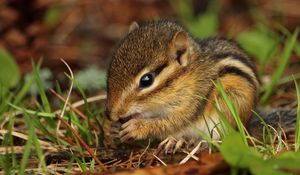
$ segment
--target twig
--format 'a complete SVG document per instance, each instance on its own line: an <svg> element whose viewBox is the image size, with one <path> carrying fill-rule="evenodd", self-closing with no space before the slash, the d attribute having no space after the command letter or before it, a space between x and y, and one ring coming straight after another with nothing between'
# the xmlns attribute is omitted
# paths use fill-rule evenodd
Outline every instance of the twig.
<svg viewBox="0 0 300 175"><path fill-rule="evenodd" d="M69 71L72 79L71 82L67 96L66 100L65 101L63 108L60 114L60 118L63 118L66 108L67 108L67 104L69 100L73 87L73 80L74 78L73 73L71 69L67 63L62 59L61 60L65 65ZM57 126L57 136L58 138L58 134L62 135L60 132L59 127L60 129L60 123L62 122L58 121Z"/></svg>
<svg viewBox="0 0 300 175"><path fill-rule="evenodd" d="M13 131L12 130L11 135L12 135L16 137L18 137L24 140L28 140L29 136L25 134L19 132ZM52 145L48 142L37 139L40 145L43 146L50 146ZM5 134L9 133L9 131L7 130L0 130L0 134L4 135Z"/></svg>
<svg viewBox="0 0 300 175"><path fill-rule="evenodd" d="M256 150L257 150L257 145L256 145L254 140L253 139L253 138L249 133L245 126L243 126L244 130L246 134L246 138L248 138L253 145Z"/></svg>
<svg viewBox="0 0 300 175"><path fill-rule="evenodd" d="M95 102L96 101L105 100L107 96L105 95L107 94L100 94L102 95L91 96L93 97L88 97L86 100L87 103ZM85 104L85 100L80 100L78 101L73 103L72 106L75 108L79 107ZM12 111L14 112L14 116L16 116L20 115L24 113L24 110L21 110L21 109L17 111ZM58 115L63 111L59 109L60 110L57 110L53 112L54 114ZM4 118L9 118L10 117L8 116L12 114L9 112L7 112L3 114L6 117ZM69 111L70 109L68 106L65 110L65 111ZM3 123L2 122L1 127L3 127ZM8 120L10 119L6 119Z"/></svg>
<svg viewBox="0 0 300 175"><path fill-rule="evenodd" d="M151 166L154 160L154 157L155 159L156 155L161 154L160 153L163 149L163 147L158 147L160 148L156 149L154 153L152 154L155 155L153 158L151 158L147 165L147 167Z"/></svg>
<svg viewBox="0 0 300 175"><path fill-rule="evenodd" d="M61 118L63 118L65 111L67 107L67 105L69 101L70 97L73 87L73 82L74 76L72 71L68 64L62 59L60 60L65 64L69 71L72 79L71 82L67 96L67 97L64 104L62 111L60 115Z"/></svg>
<svg viewBox="0 0 300 175"><path fill-rule="evenodd" d="M190 153L178 164L183 164L187 162L193 155L194 157L194 154L198 151L200 147L203 142L202 139L198 144L191 152L192 153Z"/></svg>
<svg viewBox="0 0 300 175"><path fill-rule="evenodd" d="M191 152L190 154L188 151L184 150L182 150L182 152L188 154L186 155L190 155L192 156L190 157L197 161L200 159L194 155L191 155Z"/></svg>
<svg viewBox="0 0 300 175"><path fill-rule="evenodd" d="M56 92L52 89L50 89L51 94L52 93L62 101L66 103L64 104L67 104L69 108L70 110L70 108L79 115L82 119L87 120L87 118L81 111L74 107L73 106L70 102L69 102ZM95 130L98 132L99 130L97 126L93 123L89 122L89 123L93 128Z"/></svg>
<svg viewBox="0 0 300 175"><path fill-rule="evenodd" d="M131 151L127 165L127 169L133 168L132 167L132 162L133 156L133 152Z"/></svg>
<svg viewBox="0 0 300 175"><path fill-rule="evenodd" d="M278 139L279 135L279 134L275 128L269 124L267 124L268 127L272 129L274 133L274 137L272 141L271 140L272 143L270 144L274 144L276 140L277 137Z"/></svg>
<svg viewBox="0 0 300 175"><path fill-rule="evenodd" d="M164 162L158 157L154 154L153 155L154 157L165 166L166 166L168 165Z"/></svg>
<svg viewBox="0 0 300 175"><path fill-rule="evenodd" d="M289 150L287 142L287 138L285 132L281 126L279 124L280 131L281 129L282 134L281 136L281 134L280 133L281 140L280 138L281 141L284 145L287 150ZM277 147L277 150L279 150L279 144ZM279 136L278 138L278 143L279 141ZM283 136L283 140L282 137L282 136L283 135Z"/></svg>
<svg viewBox="0 0 300 175"><path fill-rule="evenodd" d="M98 95L90 97L86 99L86 102L89 103L102 100L106 99L106 94L100 94L102 95ZM76 102L71 104L74 108L77 108L85 104L85 100L80 100ZM61 112L61 110L58 110L53 113L55 114L60 114ZM70 110L69 106L66 110L66 111Z"/></svg>
<svg viewBox="0 0 300 175"><path fill-rule="evenodd" d="M150 138L147 146L140 156L139 158L137 167L139 168L140 166L141 161L141 157L145 154L149 147L151 142L151 140Z"/></svg>

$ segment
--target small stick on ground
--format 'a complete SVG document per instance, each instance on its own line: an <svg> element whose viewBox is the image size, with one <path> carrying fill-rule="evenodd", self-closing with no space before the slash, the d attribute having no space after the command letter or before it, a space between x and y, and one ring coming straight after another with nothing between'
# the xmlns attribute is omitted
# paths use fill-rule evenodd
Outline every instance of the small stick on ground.
<svg viewBox="0 0 300 175"><path fill-rule="evenodd" d="M128 162L127 167L127 169L131 169L132 167L132 166L133 152L131 151Z"/></svg>
<svg viewBox="0 0 300 175"><path fill-rule="evenodd" d="M158 157L154 154L153 155L154 157L165 166L166 166L168 165L164 162Z"/></svg>
<svg viewBox="0 0 300 175"><path fill-rule="evenodd" d="M200 147L203 142L204 141L200 141L198 145L191 151L192 152L188 154L179 164L183 164L187 162L193 155L194 157L194 154L198 151Z"/></svg>
<svg viewBox="0 0 300 175"><path fill-rule="evenodd" d="M57 93L52 89L50 89L51 93L52 93L62 101L66 104L67 104L69 108L70 108L79 115L82 119L87 120L87 116L85 115L79 110L75 107L69 102L67 100ZM89 122L89 123L93 128L94 130L98 132L99 130L99 128L93 123Z"/></svg>
<svg viewBox="0 0 300 175"><path fill-rule="evenodd" d="M141 159L141 157L145 154L149 147L151 142L151 140L150 138L147 146L140 156L138 162L138 167L140 167Z"/></svg>
<svg viewBox="0 0 300 175"><path fill-rule="evenodd" d="M85 104L85 102L90 103L93 102L99 101L101 100L105 100L107 96L105 94L101 95L103 94L99 95L98 95L90 97L87 98L86 101L84 100L80 100L73 103L72 104L73 107L76 108L77 108ZM57 114L60 114L61 112L61 110L58 110L53 113ZM67 108L66 111L70 110L70 108Z"/></svg>

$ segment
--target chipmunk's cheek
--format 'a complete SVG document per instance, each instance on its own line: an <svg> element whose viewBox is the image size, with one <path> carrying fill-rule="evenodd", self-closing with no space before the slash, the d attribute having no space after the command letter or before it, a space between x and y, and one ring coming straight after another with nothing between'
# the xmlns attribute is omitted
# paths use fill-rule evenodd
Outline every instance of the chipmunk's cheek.
<svg viewBox="0 0 300 175"><path fill-rule="evenodd" d="M143 139L147 137L146 133L145 135L144 125L142 121L143 120L137 119L132 119L122 125L121 127L122 129L119 134L120 140L123 142L127 142L129 141Z"/></svg>

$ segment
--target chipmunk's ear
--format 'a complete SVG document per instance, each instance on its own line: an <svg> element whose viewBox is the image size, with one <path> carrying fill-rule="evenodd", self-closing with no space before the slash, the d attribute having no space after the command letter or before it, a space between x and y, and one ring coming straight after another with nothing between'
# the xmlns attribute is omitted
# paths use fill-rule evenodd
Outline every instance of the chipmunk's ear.
<svg viewBox="0 0 300 175"><path fill-rule="evenodd" d="M190 45L189 40L189 38L187 33L183 31L178 31L180 32L175 33L173 37L169 46L170 50L170 52L171 56L177 60L180 65L185 66L187 65L189 60L188 55L188 49Z"/></svg>
<svg viewBox="0 0 300 175"><path fill-rule="evenodd" d="M139 26L137 22L135 21L131 23L129 29L129 33L138 28L139 28Z"/></svg>

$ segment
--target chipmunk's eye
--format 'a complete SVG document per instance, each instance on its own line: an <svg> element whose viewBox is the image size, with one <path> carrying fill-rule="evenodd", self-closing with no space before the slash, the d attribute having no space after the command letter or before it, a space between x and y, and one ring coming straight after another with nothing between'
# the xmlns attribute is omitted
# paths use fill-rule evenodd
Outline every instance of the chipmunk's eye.
<svg viewBox="0 0 300 175"><path fill-rule="evenodd" d="M143 75L140 80L139 85L140 88L144 88L148 87L152 85L154 81L154 74L152 73L147 73Z"/></svg>

